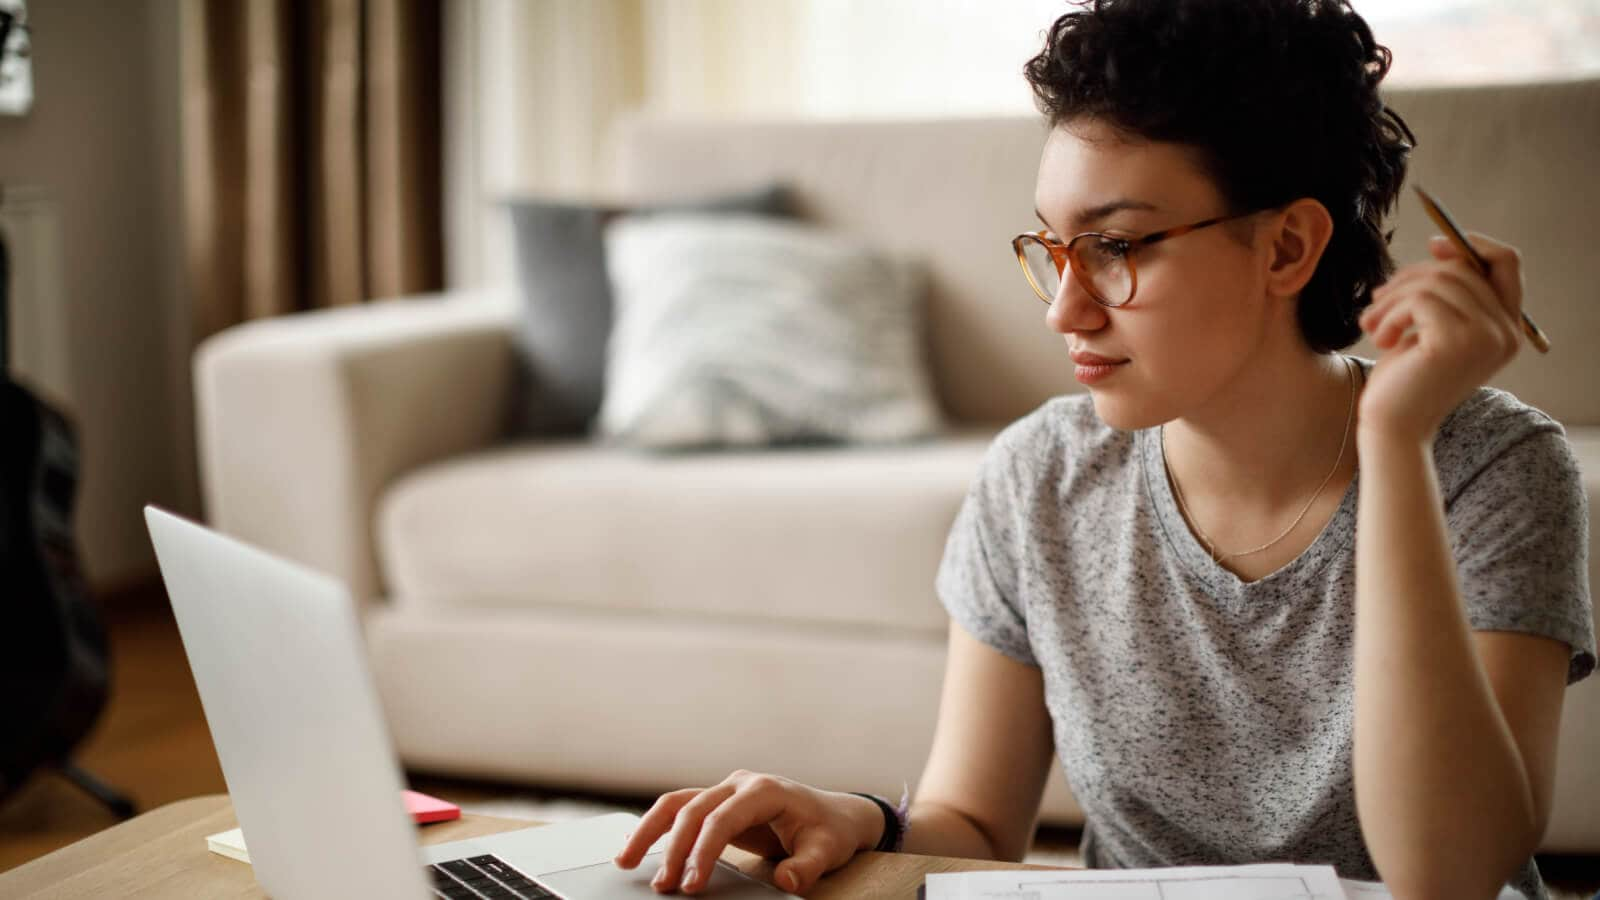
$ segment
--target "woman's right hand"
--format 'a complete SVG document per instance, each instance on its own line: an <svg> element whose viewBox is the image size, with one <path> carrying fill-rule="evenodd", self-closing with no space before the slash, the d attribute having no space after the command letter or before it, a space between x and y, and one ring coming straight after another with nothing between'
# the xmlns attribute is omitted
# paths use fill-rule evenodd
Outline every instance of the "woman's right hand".
<svg viewBox="0 0 1600 900"><path fill-rule="evenodd" d="M780 888L799 895L810 889L824 874L844 865L860 850L876 846L884 826L883 814L871 800L849 794L819 790L784 778L740 770L712 788L679 790L662 795L645 815L614 862L622 869L634 869L657 839L670 832L663 846L663 863L651 885L661 894L677 888L691 894L704 886L723 849L729 844L779 862L774 871L774 881Z"/></svg>

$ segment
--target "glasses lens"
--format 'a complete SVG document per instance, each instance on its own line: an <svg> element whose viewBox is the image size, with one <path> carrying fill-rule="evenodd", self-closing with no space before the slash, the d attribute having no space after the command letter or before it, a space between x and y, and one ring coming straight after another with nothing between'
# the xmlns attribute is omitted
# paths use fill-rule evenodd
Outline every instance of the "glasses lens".
<svg viewBox="0 0 1600 900"><path fill-rule="evenodd" d="M1026 275L1040 299L1048 303L1052 301L1060 286L1060 274L1052 257L1046 246L1037 240L1026 239L1021 242L1023 263Z"/></svg>
<svg viewBox="0 0 1600 900"><path fill-rule="evenodd" d="M1084 235L1074 241L1071 247L1082 269L1080 273L1101 302L1109 306L1119 306L1129 301L1133 288L1133 278L1128 259L1127 244L1121 240L1093 235Z"/></svg>

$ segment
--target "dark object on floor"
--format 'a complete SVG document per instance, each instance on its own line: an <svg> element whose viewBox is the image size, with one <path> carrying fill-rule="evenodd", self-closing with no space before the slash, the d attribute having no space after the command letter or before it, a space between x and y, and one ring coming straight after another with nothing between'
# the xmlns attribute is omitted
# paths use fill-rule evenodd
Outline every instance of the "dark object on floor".
<svg viewBox="0 0 1600 900"><path fill-rule="evenodd" d="M1555 897L1590 898L1600 888L1600 856L1580 854L1537 854L1536 859L1545 883Z"/></svg>
<svg viewBox="0 0 1600 900"><path fill-rule="evenodd" d="M70 763L73 750L89 731L104 708L108 692L108 647L105 631L79 571L71 519L77 484L78 453L74 430L65 417L8 376L9 255L0 235L0 587L4 590L0 613L0 683L7 686L0 698L0 802L12 794L40 767L54 768L124 819L136 812L128 799Z"/></svg>

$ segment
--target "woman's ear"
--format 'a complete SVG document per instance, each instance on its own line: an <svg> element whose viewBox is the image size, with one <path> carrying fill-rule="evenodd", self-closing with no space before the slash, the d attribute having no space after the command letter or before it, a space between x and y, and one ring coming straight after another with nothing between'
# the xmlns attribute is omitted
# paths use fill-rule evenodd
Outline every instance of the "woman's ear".
<svg viewBox="0 0 1600 900"><path fill-rule="evenodd" d="M1323 204L1313 198L1302 198L1285 206L1273 220L1269 238L1271 243L1267 276L1268 292L1275 296L1296 297L1313 276L1317 265L1331 238L1333 227L1332 219Z"/></svg>

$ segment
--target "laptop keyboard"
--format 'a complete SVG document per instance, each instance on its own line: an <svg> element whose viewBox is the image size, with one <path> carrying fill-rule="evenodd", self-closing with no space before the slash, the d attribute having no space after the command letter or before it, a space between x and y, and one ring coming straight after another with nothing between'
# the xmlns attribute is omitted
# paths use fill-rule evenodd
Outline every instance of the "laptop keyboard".
<svg viewBox="0 0 1600 900"><path fill-rule="evenodd" d="M427 870L435 896L457 900L473 898L540 900L552 900L558 896L536 882L529 879L493 855L481 855L465 859L453 860L428 866Z"/></svg>

